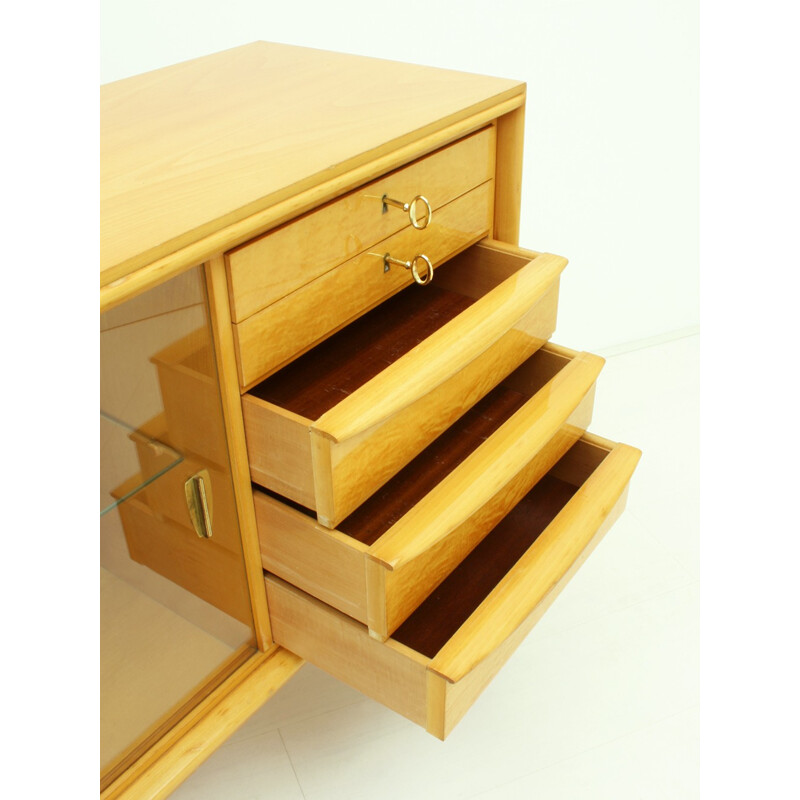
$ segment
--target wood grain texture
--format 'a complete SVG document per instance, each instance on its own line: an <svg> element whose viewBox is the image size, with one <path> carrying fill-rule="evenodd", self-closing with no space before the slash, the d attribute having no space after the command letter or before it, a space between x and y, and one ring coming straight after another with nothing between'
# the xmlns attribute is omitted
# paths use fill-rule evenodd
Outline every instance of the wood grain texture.
<svg viewBox="0 0 800 800"><path fill-rule="evenodd" d="M309 508L316 507L316 500L309 429L311 421L251 394L244 394L242 398L243 419L246 432L247 450L251 477L253 481Z"/></svg>
<svg viewBox="0 0 800 800"><path fill-rule="evenodd" d="M376 539L434 486L524 401L523 396L499 390L462 418L388 485L334 531L317 524L309 510L294 508L259 491L254 492L263 567L361 622L367 622L367 601L365 568L368 545Z"/></svg>
<svg viewBox="0 0 800 800"><path fill-rule="evenodd" d="M512 276L543 255L541 252L513 246L493 239L487 238L456 256L440 269L437 279L437 285L475 299L481 298L498 285Z"/></svg>
<svg viewBox="0 0 800 800"><path fill-rule="evenodd" d="M153 356L151 360L157 368L159 385L163 402L169 440L181 451L194 454L227 470L228 454L224 421L212 342L206 330L201 330L183 338ZM203 345L198 347L197 342L201 332Z"/></svg>
<svg viewBox="0 0 800 800"><path fill-rule="evenodd" d="M334 514L334 510L337 506L337 501L333 476L333 458L331 441L321 435L311 427L310 431L311 443L312 469L315 487L315 504L318 522L328 528L333 529L338 521Z"/></svg>
<svg viewBox="0 0 800 800"><path fill-rule="evenodd" d="M365 500L381 485L452 424L455 420L495 386L507 374L544 344L555 326L556 307L552 289L530 312L526 331L510 330L459 372L425 396L400 410L384 422L344 442L332 445L334 505L324 511L330 519L339 520Z"/></svg>
<svg viewBox="0 0 800 800"><path fill-rule="evenodd" d="M617 445L608 455L546 528L476 610L438 652L431 662L431 668L452 683L462 679L519 627L553 591L602 528L604 521L623 494L640 456L640 451L625 445ZM539 502L547 502L543 496Z"/></svg>
<svg viewBox="0 0 800 800"><path fill-rule="evenodd" d="M317 419L378 374L472 304L472 299L456 291L449 291L435 284L425 287L409 286L251 389L249 395L257 397L309 420Z"/></svg>
<svg viewBox="0 0 800 800"><path fill-rule="evenodd" d="M351 259L234 326L240 370L240 383L243 388L249 387L404 287L413 284L412 272L396 265L384 272L383 255L389 253L394 257L406 261L421 253L427 255L435 267L486 235L491 223L492 185L488 182L439 209L431 224L422 231L407 228L373 246L370 250Z"/></svg>
<svg viewBox="0 0 800 800"><path fill-rule="evenodd" d="M100 292L100 311L107 311L165 282L191 268L252 239L386 172L411 161L474 132L522 105L524 95L516 95L508 99L425 134L419 139L411 139L393 151L378 154L373 159L360 162L345 172L332 174L330 178L264 208L242 219L228 224L186 244L165 248L166 254L140 268L128 264L119 266L120 277L102 284ZM142 263L147 262L147 258L143 256Z"/></svg>
<svg viewBox="0 0 800 800"><path fill-rule="evenodd" d="M481 131L399 169L276 229L263 236L232 251L226 255L233 321L238 323L345 261L409 226L409 214L390 206L384 211L383 195L407 202L422 194L434 209L438 209L475 187L493 178L494 152L494 126L489 126Z"/></svg>
<svg viewBox="0 0 800 800"><path fill-rule="evenodd" d="M529 394L509 390L501 383L458 419L398 473L339 524L339 529L358 541L370 546L370 552L383 552L383 540L398 524L431 493L436 493L442 482L468 459L524 404Z"/></svg>
<svg viewBox="0 0 800 800"><path fill-rule="evenodd" d="M241 400L236 383L236 367L223 260L217 256L206 265L205 276L209 302L209 312L220 390L220 400L226 433L225 438L233 485L241 552L244 563L254 628L259 649L265 650L272 646L268 609L263 584L257 531L247 459L247 452Z"/></svg>
<svg viewBox="0 0 800 800"><path fill-rule="evenodd" d="M441 328L403 357L395 362L359 390L350 395L314 423L314 427L336 442L341 442L380 423L401 409L427 394L466 366L506 332L554 285L567 263L565 258L544 253L490 291L457 318Z"/></svg>
<svg viewBox="0 0 800 800"><path fill-rule="evenodd" d="M514 245L518 244L519 239L524 135L525 105L497 118L497 131L496 177L495 186L495 225L493 238Z"/></svg>
<svg viewBox="0 0 800 800"><path fill-rule="evenodd" d="M547 344L509 377L514 389L502 383L483 398L332 531L316 523L310 510L291 507L259 492L255 494L263 567L370 627L370 633L383 640L396 628L580 436L591 418L593 395L591 388L603 359ZM491 481L509 441L521 451L522 461L497 488ZM378 558L380 554L416 551L416 555L391 569ZM443 535L436 534L438 521L453 510L456 515ZM462 487L464 498L449 496L453 484ZM382 588L378 593L365 588L365 568L367 586ZM525 428L532 426L538 437ZM392 537L385 548L384 537Z"/></svg>
<svg viewBox="0 0 800 800"><path fill-rule="evenodd" d="M204 469L209 473L210 485L206 486L207 495L211 498L213 539L215 543L237 554L241 551L238 519L231 476L207 462L186 455L183 460L145 487L140 496L154 513L167 518L193 532L193 526L189 513L184 491L184 484L192 476ZM152 438L135 433L130 436L137 448L137 456L144 476L156 474L160 461ZM169 443L165 432L154 437L159 442Z"/></svg>
<svg viewBox="0 0 800 800"><path fill-rule="evenodd" d="M605 449L605 459L576 486L549 475L536 485L516 510L507 516L390 640L380 642L370 636L367 628L274 576L266 577L276 639L315 664L428 729L439 738L445 738L592 551L624 507L628 483L640 455L634 448L597 439L575 443L579 463L587 463L581 449Z"/></svg>
<svg viewBox="0 0 800 800"><path fill-rule="evenodd" d="M441 688L436 700L443 694L443 704L436 708L432 708L433 698L429 699L428 730L439 738L444 739L472 706L481 693L512 655L600 542L624 509L628 492L626 488L591 541L548 594L537 606L534 612L495 649L459 681L453 684L434 671L429 669L429 686L435 682Z"/></svg>
<svg viewBox="0 0 800 800"><path fill-rule="evenodd" d="M106 85L101 90L101 281L105 285L227 226L359 166L506 101L523 102L525 86L520 82L268 43L260 42Z"/></svg>
<svg viewBox="0 0 800 800"><path fill-rule="evenodd" d="M320 523L333 528L548 339L556 326L558 278L564 261L551 262L536 253L503 249L492 242L476 246L444 266L446 287L410 287L264 381L243 397L244 413L253 480L317 511ZM360 406L379 405L387 392L395 392L397 409L390 417L343 441L329 444L330 463L315 462L316 489L311 497L307 485L312 468L303 438L305 428L310 426L317 459L326 449L319 439L329 439L321 423L338 409L337 401L347 402L361 395ZM429 394L409 395L402 375L429 370L428 359L435 348L426 344L451 327L442 346L464 355L458 336L460 330L478 352L463 364L449 362L441 380L432 379ZM496 317L488 329L482 329L472 310L487 300ZM406 364L399 379L386 383L382 375L405 359ZM521 299L514 291L520 272L526 274ZM492 292L505 286L507 299ZM459 278L465 287L466 297L460 293ZM282 446L277 450L270 438L276 438ZM294 440L299 444L296 450L287 448Z"/></svg>
<svg viewBox="0 0 800 800"><path fill-rule="evenodd" d="M431 492L383 535L380 542L371 548L370 555L391 570L402 567L444 538L463 520L469 518L506 485L555 434L566 421L595 382L604 362L601 358L585 353L574 356L552 380L545 385L489 439L471 453L458 470L444 477Z"/></svg>
<svg viewBox="0 0 800 800"><path fill-rule="evenodd" d="M300 511L257 489L254 496L263 568L283 578L298 587L356 619L366 620L366 580L364 566L364 554L368 547L337 531L328 530Z"/></svg>
<svg viewBox="0 0 800 800"><path fill-rule="evenodd" d="M378 568L386 569L385 561L374 556L387 553L399 555L384 579L387 599L383 618L370 612L369 623L373 634L384 639L395 631L503 518L516 507L531 489L579 438L591 421L594 393L592 372L582 375L582 380L564 380L559 388L564 406L558 413L537 415L538 405L531 400L490 439L474 452L458 471L453 473L401 520L370 551L370 561ZM505 458L500 449L516 433L527 442L524 453L519 460ZM463 480L468 481L461 494L452 499L452 490ZM508 470L497 486L493 480L504 471ZM419 517L426 509L430 516ZM372 612L372 597L367 603ZM413 528L414 518L420 523Z"/></svg>
<svg viewBox="0 0 800 800"><path fill-rule="evenodd" d="M425 693L427 660L402 645L393 642L381 643L369 638L365 627L276 577L267 574L266 582L274 635L278 643L325 671L420 725L425 724L427 714Z"/></svg>
<svg viewBox="0 0 800 800"><path fill-rule="evenodd" d="M130 556L133 560L146 566L248 626L253 623L242 556L240 552L234 553L214 543L213 539L202 539L192 530L176 524L166 519L160 519L137 497L130 498L118 507Z"/></svg>
<svg viewBox="0 0 800 800"><path fill-rule="evenodd" d="M487 597L574 494L577 488L546 474L452 572L441 584L393 634L394 639L433 659Z"/></svg>
<svg viewBox="0 0 800 800"><path fill-rule="evenodd" d="M163 800L201 764L283 685L293 676L303 663L303 659L277 646L266 653L257 653L201 703L186 715L131 766L101 793L101 800Z"/></svg>

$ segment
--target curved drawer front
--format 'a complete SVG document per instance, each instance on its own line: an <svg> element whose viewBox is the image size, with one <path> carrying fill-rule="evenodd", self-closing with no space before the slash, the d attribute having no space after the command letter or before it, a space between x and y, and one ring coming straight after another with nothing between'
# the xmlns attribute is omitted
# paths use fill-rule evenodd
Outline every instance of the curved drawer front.
<svg viewBox="0 0 800 800"><path fill-rule="evenodd" d="M233 323L239 323L342 263L410 225L409 214L382 202L383 196L407 203L420 194L429 202L434 212L466 192L494 177L495 129L489 127L397 170L228 253L226 258ZM425 216L421 214L417 224L424 224Z"/></svg>
<svg viewBox="0 0 800 800"><path fill-rule="evenodd" d="M273 634L276 642L416 722L443 740L557 596L624 508L628 484L640 455L638 450L584 434L395 633L384 643L370 637L367 628L271 574L266 579Z"/></svg>
<svg viewBox="0 0 800 800"><path fill-rule="evenodd" d="M474 246L443 266L443 286L411 287L242 396L252 480L314 511L323 525L333 528L544 343L555 328L559 275L567 261L555 255L499 250L490 242Z"/></svg>
<svg viewBox="0 0 800 800"><path fill-rule="evenodd" d="M435 268L487 234L491 226L494 185L490 180L438 210L429 226L420 231L407 227L326 273L232 327L238 359L240 386L249 387L376 305L413 282L411 271L398 266L385 270L383 257L386 253L403 261L411 260L418 254L426 254Z"/></svg>
<svg viewBox="0 0 800 800"><path fill-rule="evenodd" d="M604 361L598 357L547 344L448 429L332 532L315 523L309 512L290 507L261 492L254 493L263 567L368 626L372 635L383 640L400 625L582 434L591 418L595 381Z"/></svg>

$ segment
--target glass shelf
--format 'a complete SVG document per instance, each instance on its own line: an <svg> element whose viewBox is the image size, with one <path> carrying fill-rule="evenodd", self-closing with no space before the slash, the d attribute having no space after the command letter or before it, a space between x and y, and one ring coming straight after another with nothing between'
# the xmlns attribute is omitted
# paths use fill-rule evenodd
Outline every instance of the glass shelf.
<svg viewBox="0 0 800 800"><path fill-rule="evenodd" d="M141 472L141 461L136 461L137 472L134 477L127 480L119 486L105 492L101 492L100 513L101 517L168 472L184 460L183 455L164 442L152 436L142 429L134 427L108 413L100 410L101 434L101 462L103 452L111 448L130 452L133 457L137 447L149 448L151 457L148 461L149 467L146 475Z"/></svg>

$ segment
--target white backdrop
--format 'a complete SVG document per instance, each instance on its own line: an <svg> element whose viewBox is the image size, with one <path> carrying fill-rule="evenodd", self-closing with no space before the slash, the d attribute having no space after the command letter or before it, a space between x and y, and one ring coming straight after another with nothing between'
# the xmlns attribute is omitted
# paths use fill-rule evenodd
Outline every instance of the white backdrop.
<svg viewBox="0 0 800 800"><path fill-rule="evenodd" d="M314 3L243 0L209 3L198 0L102 0L101 5L101 79L103 83L257 40L280 42L521 79L528 83L521 237L522 246L559 253L571 261L563 277L556 342L581 349L607 350L653 337L669 337L696 330L699 323L698 246L698 0L464 0L342 0Z"/></svg>

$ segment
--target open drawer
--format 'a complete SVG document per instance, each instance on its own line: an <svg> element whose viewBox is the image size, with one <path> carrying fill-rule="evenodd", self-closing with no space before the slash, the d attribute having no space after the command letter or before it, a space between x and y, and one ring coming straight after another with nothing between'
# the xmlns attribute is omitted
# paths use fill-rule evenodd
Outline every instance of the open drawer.
<svg viewBox="0 0 800 800"><path fill-rule="evenodd" d="M288 505L262 491L253 492L263 568L367 625L374 637L385 640L579 438L591 421L595 382L603 363L601 358L547 343L465 414L332 531L317 524L308 510Z"/></svg>
<svg viewBox="0 0 800 800"><path fill-rule="evenodd" d="M544 344L555 328L559 276L567 261L559 256L530 252L487 240L465 251L436 270L434 284L425 287L411 286L253 388L241 398L252 481L317 512L319 522L332 529L506 376Z"/></svg>
<svg viewBox="0 0 800 800"><path fill-rule="evenodd" d="M558 462L385 643L370 637L366 627L271 574L265 577L274 641L422 726L443 740L554 600L624 508L628 484L640 456L640 451L586 434Z"/></svg>

